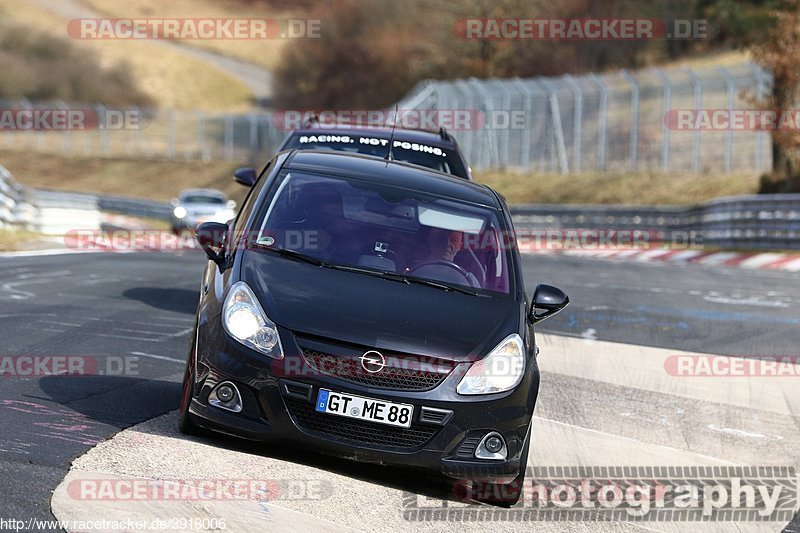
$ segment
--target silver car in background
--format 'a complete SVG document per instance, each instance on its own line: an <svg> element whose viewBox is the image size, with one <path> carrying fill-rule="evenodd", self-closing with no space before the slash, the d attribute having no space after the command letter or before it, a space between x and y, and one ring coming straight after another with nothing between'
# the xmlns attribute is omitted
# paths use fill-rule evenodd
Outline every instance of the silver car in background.
<svg viewBox="0 0 800 533"><path fill-rule="evenodd" d="M171 203L173 210L171 217L172 229L177 232L186 229L192 230L199 224L206 222L215 222L224 223L234 218L235 214L236 203L220 191L213 189L187 189L182 191L177 198L173 199Z"/></svg>

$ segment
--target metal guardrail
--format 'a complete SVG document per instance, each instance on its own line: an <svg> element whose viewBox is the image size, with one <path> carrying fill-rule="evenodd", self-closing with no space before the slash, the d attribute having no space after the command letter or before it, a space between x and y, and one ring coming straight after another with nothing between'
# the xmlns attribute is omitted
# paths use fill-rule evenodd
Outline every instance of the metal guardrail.
<svg viewBox="0 0 800 533"><path fill-rule="evenodd" d="M643 231L666 242L709 248L744 249L800 249L800 194L782 194L778 195L755 195L719 198L696 206L625 206L575 205L515 205L510 208L517 230L551 231L568 230ZM168 220L172 209L168 203L130 197L41 190L35 190L32 195L39 208L65 208L91 210L164 220ZM7 178L8 172L0 166L0 204L10 197L8 191L17 198L25 197L24 189ZM0 207L0 219L4 212Z"/></svg>
<svg viewBox="0 0 800 533"><path fill-rule="evenodd" d="M37 209L32 199L25 188L20 185L6 168L0 165L0 227L10 226L15 227L32 227L35 223Z"/></svg>
<svg viewBox="0 0 800 533"><path fill-rule="evenodd" d="M38 189L35 194L39 207L52 207L82 209L89 209L103 212L124 214L132 216L148 218L168 220L172 209L168 203L131 197L110 195L103 195L47 190Z"/></svg>
<svg viewBox="0 0 800 533"><path fill-rule="evenodd" d="M719 198L696 206L612 206L582 205L518 205L510 207L516 227L531 230L564 230L568 229L634 231L654 232L667 241L682 244L691 244L708 248L745 249L800 249L800 194L783 194L779 195L755 195Z"/></svg>

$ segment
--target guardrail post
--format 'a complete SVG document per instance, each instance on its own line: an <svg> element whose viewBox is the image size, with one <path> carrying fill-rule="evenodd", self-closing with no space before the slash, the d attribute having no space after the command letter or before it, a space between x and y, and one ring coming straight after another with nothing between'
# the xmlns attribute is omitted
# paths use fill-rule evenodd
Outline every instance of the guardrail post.
<svg viewBox="0 0 800 533"><path fill-rule="evenodd" d="M694 95L694 101L695 111L699 111L702 107L702 84L700 79L688 65L684 70L692 82ZM701 130L696 128L694 132L694 140L692 150L692 169L694 173L698 173L700 166Z"/></svg>
<svg viewBox="0 0 800 533"><path fill-rule="evenodd" d="M631 122L630 145L631 170L636 172L638 164L638 142L639 120L640 96L640 90L638 82L628 71L623 69L620 74L631 84Z"/></svg>
<svg viewBox="0 0 800 533"><path fill-rule="evenodd" d="M670 129L666 122L666 118L671 109L671 82L668 76L659 68L654 68L654 71L661 81L663 85L663 91L662 95L663 101L662 112L663 110L662 125L662 171L669 171L670 141Z"/></svg>
<svg viewBox="0 0 800 533"><path fill-rule="evenodd" d="M608 98L608 89L604 81L594 74L590 74L589 78L598 88L600 92L600 106L598 114L599 120L598 151L598 166L601 171L606 171L606 141Z"/></svg>

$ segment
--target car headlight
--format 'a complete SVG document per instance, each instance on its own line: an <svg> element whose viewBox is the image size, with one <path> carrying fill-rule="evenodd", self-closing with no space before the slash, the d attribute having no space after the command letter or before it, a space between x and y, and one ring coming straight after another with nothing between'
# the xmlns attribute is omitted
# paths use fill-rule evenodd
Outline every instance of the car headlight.
<svg viewBox="0 0 800 533"><path fill-rule="evenodd" d="M276 325L267 317L251 289L243 282L237 282L232 287L224 302L222 313L222 320L225 331L237 341L269 357L280 360L284 357Z"/></svg>
<svg viewBox="0 0 800 533"><path fill-rule="evenodd" d="M503 392L513 389L521 382L525 369L525 353L523 341L519 335L515 333L507 337L494 348L483 360L475 361L457 386L457 393L464 395L489 394Z"/></svg>
<svg viewBox="0 0 800 533"><path fill-rule="evenodd" d="M185 208L181 206L178 206L174 208L173 213L175 217L180 219L184 218L187 214L187 212Z"/></svg>

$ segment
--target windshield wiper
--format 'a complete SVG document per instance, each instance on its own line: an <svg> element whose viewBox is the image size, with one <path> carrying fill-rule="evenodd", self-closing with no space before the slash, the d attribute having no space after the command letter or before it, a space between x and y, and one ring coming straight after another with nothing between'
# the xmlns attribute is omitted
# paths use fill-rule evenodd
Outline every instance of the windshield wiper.
<svg viewBox="0 0 800 533"><path fill-rule="evenodd" d="M262 245L258 245L261 250L269 251L294 260L304 262L318 266L328 267L333 266L323 260L286 248L279 248Z"/></svg>
<svg viewBox="0 0 800 533"><path fill-rule="evenodd" d="M375 273L385 278L410 284L414 283L436 288L443 290L450 291L473 296L478 296L478 293L461 287L447 284L427 279L414 277L387 271L377 271Z"/></svg>
<svg viewBox="0 0 800 533"><path fill-rule="evenodd" d="M265 246L261 245L260 248L280 255L284 257L326 268L369 275L404 283L409 285L413 283L473 296L478 296L478 293L464 288L426 279L406 276L406 275L388 271L383 271L331 263L290 249Z"/></svg>

